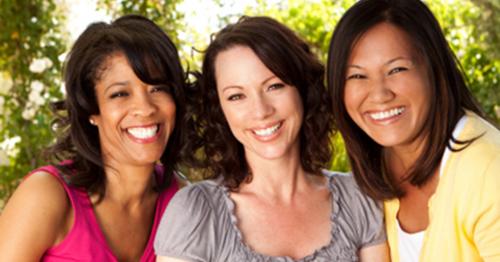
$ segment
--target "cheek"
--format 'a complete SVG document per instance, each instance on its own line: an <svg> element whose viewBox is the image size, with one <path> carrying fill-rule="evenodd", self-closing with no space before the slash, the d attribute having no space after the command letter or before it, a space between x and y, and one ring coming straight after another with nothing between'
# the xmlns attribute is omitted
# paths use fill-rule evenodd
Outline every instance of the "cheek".
<svg viewBox="0 0 500 262"><path fill-rule="evenodd" d="M176 110L176 105L174 99L169 95L165 95L167 96L156 97L154 101L155 104L158 109L159 112L164 115L167 119L167 121L170 121L170 119L175 118Z"/></svg>
<svg viewBox="0 0 500 262"><path fill-rule="evenodd" d="M109 105L105 105L100 107L100 115L98 115L100 126L108 126L113 125L118 123L115 122L118 122L121 117L124 108L122 107L117 108Z"/></svg>
<svg viewBox="0 0 500 262"><path fill-rule="evenodd" d="M431 100L431 92L429 83L423 79L419 77L412 77L400 82L397 86L398 88L398 93L405 96L409 100L419 104L420 107L425 108L430 104Z"/></svg>
<svg viewBox="0 0 500 262"><path fill-rule="evenodd" d="M343 100L344 98L344 104L348 113L351 118L355 119L355 114L356 109L360 107L362 99L362 93L358 91L354 91L357 89L355 88L350 86L346 86L344 90L344 95Z"/></svg>
<svg viewBox="0 0 500 262"><path fill-rule="evenodd" d="M174 107L167 111L166 119L167 123L168 126L170 130L169 129L170 133L174 128L176 124L176 110L175 105Z"/></svg>
<svg viewBox="0 0 500 262"><path fill-rule="evenodd" d="M350 86L344 89L344 105L348 115L355 124L360 128L366 132L364 128L364 123L362 107L363 102L366 98L367 94L363 92L363 88L355 87Z"/></svg>
<svg viewBox="0 0 500 262"><path fill-rule="evenodd" d="M170 102L165 108L165 114L166 114L169 121L175 121L176 111L176 105L172 102Z"/></svg>
<svg viewBox="0 0 500 262"><path fill-rule="evenodd" d="M293 114L297 115L298 120L299 124L297 125L302 126L304 119L304 109L302 99L297 95L294 99L290 99L289 101L292 102L288 105L289 109L292 113Z"/></svg>
<svg viewBox="0 0 500 262"><path fill-rule="evenodd" d="M248 121L248 117L246 117L246 113L244 109L234 105L221 105L221 108L226 121L227 121L229 127L232 134L238 142L242 143L244 130L247 128Z"/></svg>
<svg viewBox="0 0 500 262"><path fill-rule="evenodd" d="M241 120L239 120L243 117L241 116L242 112L241 112L234 107L235 106L221 104L221 109L228 124L233 131L233 129L234 126L238 126Z"/></svg>

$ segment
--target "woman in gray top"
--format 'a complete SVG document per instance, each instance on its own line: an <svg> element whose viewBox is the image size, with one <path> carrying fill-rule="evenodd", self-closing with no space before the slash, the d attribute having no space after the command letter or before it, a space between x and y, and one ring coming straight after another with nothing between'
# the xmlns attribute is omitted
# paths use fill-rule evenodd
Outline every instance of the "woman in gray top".
<svg viewBox="0 0 500 262"><path fill-rule="evenodd" d="M201 77L193 98L196 119L196 135L188 146L205 154L204 163L213 173L219 175L216 179L195 184L181 190L171 201L165 213L155 240L155 249L160 261L359 261L387 261L387 249L380 204L361 193L351 175L321 171L331 158L331 149L328 145L333 124L324 84L324 69L306 43L285 26L268 17L244 17L235 24L231 24L217 34L205 52Z"/></svg>

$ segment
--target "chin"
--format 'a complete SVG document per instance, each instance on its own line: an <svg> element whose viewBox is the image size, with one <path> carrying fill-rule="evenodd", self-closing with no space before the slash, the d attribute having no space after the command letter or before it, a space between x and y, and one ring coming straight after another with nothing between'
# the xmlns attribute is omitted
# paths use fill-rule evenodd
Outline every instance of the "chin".
<svg viewBox="0 0 500 262"><path fill-rule="evenodd" d="M152 165L156 163L159 160L161 156L147 156L149 157L144 157L135 159L135 162L142 165Z"/></svg>
<svg viewBox="0 0 500 262"><path fill-rule="evenodd" d="M272 150L274 151L256 152L256 154L261 158L270 160L277 159L284 157L286 152L283 150Z"/></svg>
<svg viewBox="0 0 500 262"><path fill-rule="evenodd" d="M385 148L397 146L403 143L401 139L393 139L383 138L381 139L374 140L376 143L383 147L387 147Z"/></svg>

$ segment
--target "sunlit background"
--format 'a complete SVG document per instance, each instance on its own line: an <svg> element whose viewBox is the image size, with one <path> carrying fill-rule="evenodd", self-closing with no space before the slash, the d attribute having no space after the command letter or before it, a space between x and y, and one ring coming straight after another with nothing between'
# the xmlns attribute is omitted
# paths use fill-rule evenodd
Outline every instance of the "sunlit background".
<svg viewBox="0 0 500 262"><path fill-rule="evenodd" d="M162 27L178 46L185 68L195 69L199 67L202 55L198 50L203 50L209 42L210 35L228 23L236 21L241 15L266 15L271 16L288 25L311 44L321 60L325 61L330 36L339 18L356 0L289 0L285 1L267 0L77 0L52 0L36 1L0 0L0 212L4 201L8 198L23 176L31 170L47 162L42 154L43 150L54 141L55 136L50 126L53 116L49 108L50 102L63 99L61 72L66 53L80 33L91 23L97 21L109 21L123 14L138 13L145 15ZM492 120L500 124L500 15L500 0L425 0L441 24L448 40L462 63L472 91ZM336 136L331 138L336 151L331 168L339 170L348 170L348 166L341 138Z"/></svg>

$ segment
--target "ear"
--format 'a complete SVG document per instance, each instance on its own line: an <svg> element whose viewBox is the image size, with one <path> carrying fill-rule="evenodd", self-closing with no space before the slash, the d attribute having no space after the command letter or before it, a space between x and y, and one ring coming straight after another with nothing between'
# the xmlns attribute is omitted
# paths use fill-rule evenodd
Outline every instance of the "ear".
<svg viewBox="0 0 500 262"><path fill-rule="evenodd" d="M96 120L96 116L95 115L91 115L89 118L89 121L91 125L96 126L98 125Z"/></svg>

